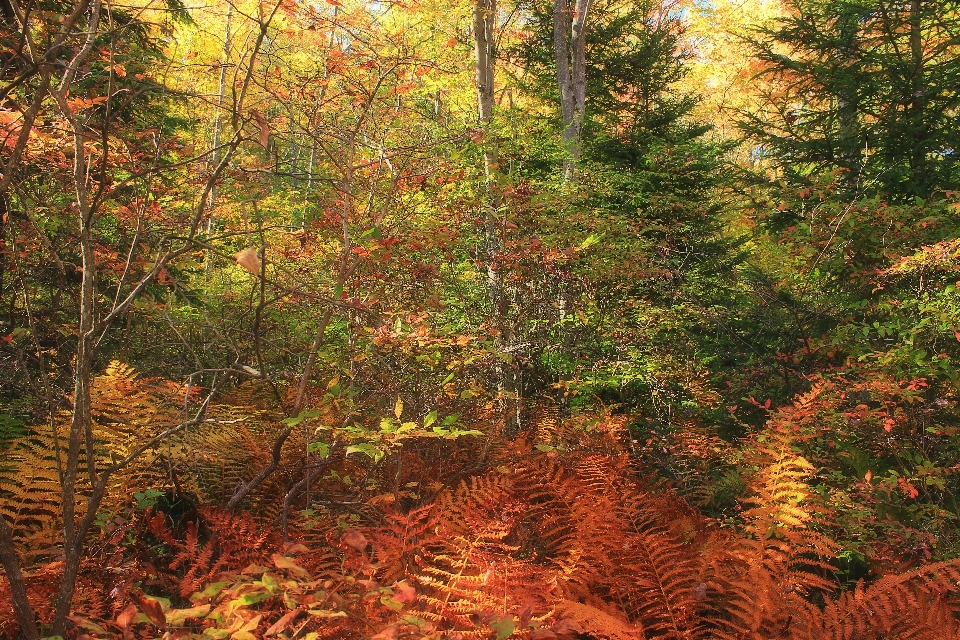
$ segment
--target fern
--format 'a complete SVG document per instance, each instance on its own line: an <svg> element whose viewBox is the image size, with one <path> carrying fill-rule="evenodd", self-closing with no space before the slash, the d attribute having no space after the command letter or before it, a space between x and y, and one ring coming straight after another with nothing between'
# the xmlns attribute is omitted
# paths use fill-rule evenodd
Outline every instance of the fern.
<svg viewBox="0 0 960 640"><path fill-rule="evenodd" d="M642 640L648 637L641 626L629 622L615 612L608 612L604 607L567 600L563 600L555 606L555 611L558 618L564 621L572 621L576 626L569 630L578 631L589 630L590 636L614 640Z"/></svg>
<svg viewBox="0 0 960 640"><path fill-rule="evenodd" d="M5 449L0 474L0 514L8 520L29 569L59 553L54 546L61 530L62 498L59 474L64 459L57 460L55 440L48 427L34 427L28 435L10 442ZM159 431L176 424L179 416L175 404L182 401L182 389L178 385L156 380L141 380L130 367L113 362L102 375L95 378L92 387L92 405L95 463L100 470L127 456L135 447ZM151 451L112 476L101 509L105 512L117 512L129 506L131 487L158 487L166 483L166 470L162 468L158 451ZM85 473L78 480L76 515L81 518L85 513L89 481ZM60 415L57 426L61 433L67 432L68 415ZM86 455L82 452L80 467L86 468Z"/></svg>
<svg viewBox="0 0 960 640"><path fill-rule="evenodd" d="M416 578L423 587L423 616L467 636L484 637L489 633L477 624L486 614L515 614L537 594L549 590L550 574L531 559L518 557L519 546L508 541L521 519L525 507L511 489L509 480L502 476L485 476L464 484L455 492L443 495L438 502L440 511L445 516L438 526L436 543L424 549L420 560L421 568ZM545 610L540 602L536 608L541 615Z"/></svg>
<svg viewBox="0 0 960 640"><path fill-rule="evenodd" d="M239 573L246 565L267 563L272 552L283 547L279 534L256 523L249 513L234 515L207 509L202 509L198 520L188 523L184 540L177 540L170 530L163 513L155 513L147 519L151 533L175 552L166 564L166 570L174 574L179 595L186 597L203 590L207 584L214 582L222 575Z"/></svg>
<svg viewBox="0 0 960 640"><path fill-rule="evenodd" d="M562 630L567 622L576 623L574 629L599 637L695 638L703 636L696 593L703 571L680 534L658 521L657 500L642 492L628 480L626 458L595 455L581 458L573 469L536 455L515 461L515 469L478 477L439 497L433 517L436 522L435 540L422 551L417 578L424 588L424 616L458 632L480 634L476 616L495 614L519 617L520 608L535 594L540 597L534 608L542 618L549 615Z"/></svg>
<svg viewBox="0 0 960 640"><path fill-rule="evenodd" d="M807 482L813 471L813 466L793 449L798 436L792 424L794 416L788 410L779 416L787 425L775 421L758 439L753 461L760 468L749 481L750 495L746 501L749 506L742 514L744 522L743 535L728 545L713 562L715 577L713 583L720 596L719 608L726 614L718 619L717 635L722 638L766 638L784 634L788 628L812 615L809 602L813 598L833 591L837 585L829 578L835 570L828 560L836 553L836 544L816 529L827 525L822 516L815 515L820 508ZM820 392L816 388L796 401L792 411L801 414Z"/></svg>
<svg viewBox="0 0 960 640"><path fill-rule="evenodd" d="M924 566L902 574L886 576L867 587L862 581L851 591L844 592L838 599L827 601L822 613L818 611L800 626L794 634L798 640L843 640L853 637L865 640L894 639L943 640L957 637L959 629L957 615L960 611L960 604L955 596L960 578L960 561L955 560Z"/></svg>

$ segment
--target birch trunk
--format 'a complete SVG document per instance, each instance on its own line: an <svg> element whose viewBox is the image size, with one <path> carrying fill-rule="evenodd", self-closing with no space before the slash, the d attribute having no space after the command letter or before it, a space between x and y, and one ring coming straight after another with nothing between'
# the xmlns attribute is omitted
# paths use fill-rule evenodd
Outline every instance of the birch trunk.
<svg viewBox="0 0 960 640"><path fill-rule="evenodd" d="M560 93L563 131L562 136L565 154L563 169L563 178L565 182L575 182L577 178L577 166L580 158L582 133L585 118L586 86L585 33L590 6L590 0L574 0L573 5L566 0L555 0L553 13L554 31L554 50L558 85Z"/></svg>

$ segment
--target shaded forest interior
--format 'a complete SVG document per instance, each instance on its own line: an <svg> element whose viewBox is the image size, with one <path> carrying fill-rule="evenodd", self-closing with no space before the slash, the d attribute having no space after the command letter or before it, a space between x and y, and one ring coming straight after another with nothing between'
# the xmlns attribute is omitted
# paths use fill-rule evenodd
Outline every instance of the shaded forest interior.
<svg viewBox="0 0 960 640"><path fill-rule="evenodd" d="M224 0L0 0L0 639L257 639L960 640L960 313L960 4L955 0L553 0Z"/></svg>

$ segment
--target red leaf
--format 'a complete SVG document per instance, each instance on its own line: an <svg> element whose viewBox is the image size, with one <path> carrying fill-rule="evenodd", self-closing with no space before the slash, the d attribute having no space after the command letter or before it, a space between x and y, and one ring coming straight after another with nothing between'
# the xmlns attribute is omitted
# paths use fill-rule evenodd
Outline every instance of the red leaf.
<svg viewBox="0 0 960 640"><path fill-rule="evenodd" d="M342 541L349 546L354 549L361 552L365 549L368 543L367 539L363 535L363 534L353 528L347 530L343 536Z"/></svg>
<svg viewBox="0 0 960 640"><path fill-rule="evenodd" d="M396 584L394 588L394 594L393 598L398 601L405 604L412 604L416 599L416 590L404 580Z"/></svg>

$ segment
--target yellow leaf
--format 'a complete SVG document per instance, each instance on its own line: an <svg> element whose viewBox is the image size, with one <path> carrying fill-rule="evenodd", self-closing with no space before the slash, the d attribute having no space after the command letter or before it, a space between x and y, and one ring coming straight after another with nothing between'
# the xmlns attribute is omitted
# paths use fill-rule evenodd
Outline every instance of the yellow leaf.
<svg viewBox="0 0 960 640"><path fill-rule="evenodd" d="M404 406L401 398L398 396L394 409L394 414L397 419L400 419L403 411Z"/></svg>

